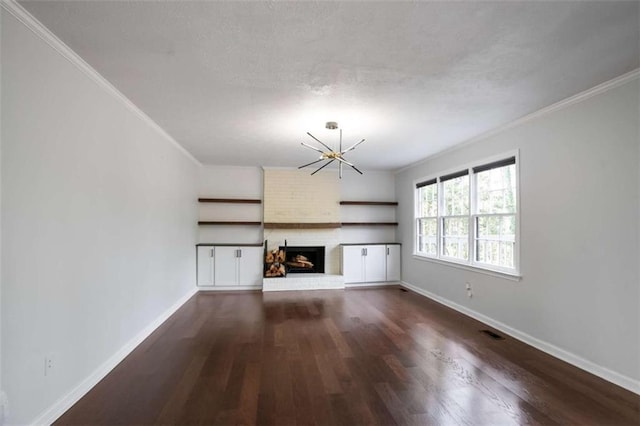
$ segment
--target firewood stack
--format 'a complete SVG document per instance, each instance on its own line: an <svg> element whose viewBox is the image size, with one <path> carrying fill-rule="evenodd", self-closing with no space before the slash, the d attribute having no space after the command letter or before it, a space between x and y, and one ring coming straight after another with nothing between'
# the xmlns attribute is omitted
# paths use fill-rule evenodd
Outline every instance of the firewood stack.
<svg viewBox="0 0 640 426"><path fill-rule="evenodd" d="M314 266L314 264L308 260L308 258L302 255L296 255L295 257L290 260L286 262L286 265L291 267L302 268L312 269Z"/></svg>
<svg viewBox="0 0 640 426"><path fill-rule="evenodd" d="M284 264L285 258L285 254L284 250L275 249L267 252L265 259L266 268L265 277L280 277L285 276L285 268Z"/></svg>

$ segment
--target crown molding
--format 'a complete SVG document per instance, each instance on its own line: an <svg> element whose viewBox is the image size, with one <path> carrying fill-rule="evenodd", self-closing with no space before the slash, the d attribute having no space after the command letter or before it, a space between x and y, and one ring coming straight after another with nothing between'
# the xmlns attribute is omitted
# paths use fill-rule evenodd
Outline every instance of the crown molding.
<svg viewBox="0 0 640 426"><path fill-rule="evenodd" d="M168 133L123 94L105 78L86 62L76 53L32 15L15 0L0 0L0 6L14 17L45 42L58 53L76 67L108 93L118 100L127 108L145 122L166 140L172 144L183 154L195 164L199 166L203 165Z"/></svg>
<svg viewBox="0 0 640 426"><path fill-rule="evenodd" d="M430 161L464 148L472 144L488 138L507 130L525 123L584 101L592 97L603 93L625 84L640 77L640 67L629 72L579 93L510 122L493 129L439 152L426 157L396 170L392 173L397 174Z"/></svg>

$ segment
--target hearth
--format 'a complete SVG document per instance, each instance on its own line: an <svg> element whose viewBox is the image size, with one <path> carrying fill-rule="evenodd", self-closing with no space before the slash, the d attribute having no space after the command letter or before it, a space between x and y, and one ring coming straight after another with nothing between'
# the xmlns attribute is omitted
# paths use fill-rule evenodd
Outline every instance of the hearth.
<svg viewBox="0 0 640 426"><path fill-rule="evenodd" d="M285 260L284 264L288 274L293 273L325 273L325 246L281 246L280 249L285 251Z"/></svg>

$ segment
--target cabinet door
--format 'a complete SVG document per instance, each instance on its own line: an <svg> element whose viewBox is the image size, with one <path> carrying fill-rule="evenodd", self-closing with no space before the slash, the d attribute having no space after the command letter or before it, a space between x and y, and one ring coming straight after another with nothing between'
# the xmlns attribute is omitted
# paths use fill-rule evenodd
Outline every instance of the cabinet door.
<svg viewBox="0 0 640 426"><path fill-rule="evenodd" d="M345 283L355 283L364 281L363 260L363 253L364 247L360 246L342 246L342 272Z"/></svg>
<svg viewBox="0 0 640 426"><path fill-rule="evenodd" d="M387 252L386 261L387 272L386 281L401 281L401 245L387 245L386 248Z"/></svg>
<svg viewBox="0 0 640 426"><path fill-rule="evenodd" d="M248 286L262 286L263 268L263 247L241 247L240 249L239 266L239 285Z"/></svg>
<svg viewBox="0 0 640 426"><path fill-rule="evenodd" d="M364 282L377 282L386 281L386 246L382 245L370 245L365 247L365 254L364 261L365 265L364 269L365 271Z"/></svg>
<svg viewBox="0 0 640 426"><path fill-rule="evenodd" d="M197 286L214 286L214 247L201 247L197 247Z"/></svg>
<svg viewBox="0 0 640 426"><path fill-rule="evenodd" d="M234 286L238 285L238 247L225 247L217 246L215 249L215 260L214 265L215 286Z"/></svg>

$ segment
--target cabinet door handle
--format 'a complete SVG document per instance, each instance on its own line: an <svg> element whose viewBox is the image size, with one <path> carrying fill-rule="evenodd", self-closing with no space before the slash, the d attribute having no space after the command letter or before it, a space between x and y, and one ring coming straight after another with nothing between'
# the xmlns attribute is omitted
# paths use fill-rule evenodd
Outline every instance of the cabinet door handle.
<svg viewBox="0 0 640 426"><path fill-rule="evenodd" d="M364 248L364 256L367 256L368 254L368 249L366 248Z"/></svg>
<svg viewBox="0 0 640 426"><path fill-rule="evenodd" d="M211 249L210 252L210 257L212 257L213 259L214 255L214 249Z"/></svg>
<svg viewBox="0 0 640 426"><path fill-rule="evenodd" d="M238 252L238 256L236 257L241 258L242 256L242 251L243 250L239 249L236 251Z"/></svg>
<svg viewBox="0 0 640 426"><path fill-rule="evenodd" d="M390 250L387 246L386 251L387 257L390 253Z"/></svg>

